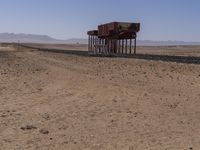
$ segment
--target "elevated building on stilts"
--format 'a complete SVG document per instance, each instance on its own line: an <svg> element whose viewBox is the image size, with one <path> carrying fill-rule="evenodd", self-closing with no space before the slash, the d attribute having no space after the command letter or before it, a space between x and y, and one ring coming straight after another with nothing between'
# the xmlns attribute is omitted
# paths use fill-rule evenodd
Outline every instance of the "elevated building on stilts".
<svg viewBox="0 0 200 150"><path fill-rule="evenodd" d="M110 22L112 23L103 24L98 26L98 30L92 30L87 32L88 36L88 51L90 55L101 55L105 56L120 55L129 55L136 54L136 44L137 34L140 30L140 23L120 22Z"/></svg>

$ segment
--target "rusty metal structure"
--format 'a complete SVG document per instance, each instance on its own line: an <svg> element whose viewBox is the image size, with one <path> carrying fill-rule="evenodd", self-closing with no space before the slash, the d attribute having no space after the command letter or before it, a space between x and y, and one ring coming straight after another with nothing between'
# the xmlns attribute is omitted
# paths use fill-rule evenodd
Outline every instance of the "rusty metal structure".
<svg viewBox="0 0 200 150"><path fill-rule="evenodd" d="M103 24L98 26L98 30L92 30L87 32L88 36L88 51L90 55L119 55L136 54L136 42L137 34L140 30L140 23L120 22L110 22L112 23Z"/></svg>

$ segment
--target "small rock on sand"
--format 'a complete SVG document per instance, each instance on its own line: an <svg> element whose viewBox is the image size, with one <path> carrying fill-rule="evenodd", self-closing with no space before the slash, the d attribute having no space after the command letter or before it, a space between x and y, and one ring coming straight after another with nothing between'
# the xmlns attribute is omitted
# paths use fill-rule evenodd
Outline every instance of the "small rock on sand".
<svg viewBox="0 0 200 150"><path fill-rule="evenodd" d="M39 132L42 134L49 134L49 131L46 129L41 129Z"/></svg>
<svg viewBox="0 0 200 150"><path fill-rule="evenodd" d="M36 129L38 128L33 125L27 125L20 128L23 130L29 130Z"/></svg>

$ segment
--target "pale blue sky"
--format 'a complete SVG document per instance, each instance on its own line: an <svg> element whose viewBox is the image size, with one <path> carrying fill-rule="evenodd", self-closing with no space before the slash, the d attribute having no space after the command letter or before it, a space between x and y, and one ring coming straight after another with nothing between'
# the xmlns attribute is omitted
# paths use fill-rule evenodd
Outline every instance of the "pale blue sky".
<svg viewBox="0 0 200 150"><path fill-rule="evenodd" d="M139 34L139 38L144 40L171 40L194 41L200 42L200 0L0 0L0 32L26 33L37 34L46 34L58 39L79 38L87 38L86 31L91 29L95 29L98 24L115 21L121 21L142 22L141 32Z"/></svg>

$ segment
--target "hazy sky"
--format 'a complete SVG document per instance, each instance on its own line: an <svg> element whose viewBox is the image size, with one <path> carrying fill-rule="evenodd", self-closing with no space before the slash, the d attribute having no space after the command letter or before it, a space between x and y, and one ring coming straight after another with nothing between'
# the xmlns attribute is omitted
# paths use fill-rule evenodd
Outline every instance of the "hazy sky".
<svg viewBox="0 0 200 150"><path fill-rule="evenodd" d="M122 21L141 22L142 26L139 35L139 39L152 40L172 40L195 41L200 41L200 0L0 0L0 32L28 33L35 34L46 34L58 39L79 38L87 38L86 32L91 29L95 29L98 24L115 21Z"/></svg>

